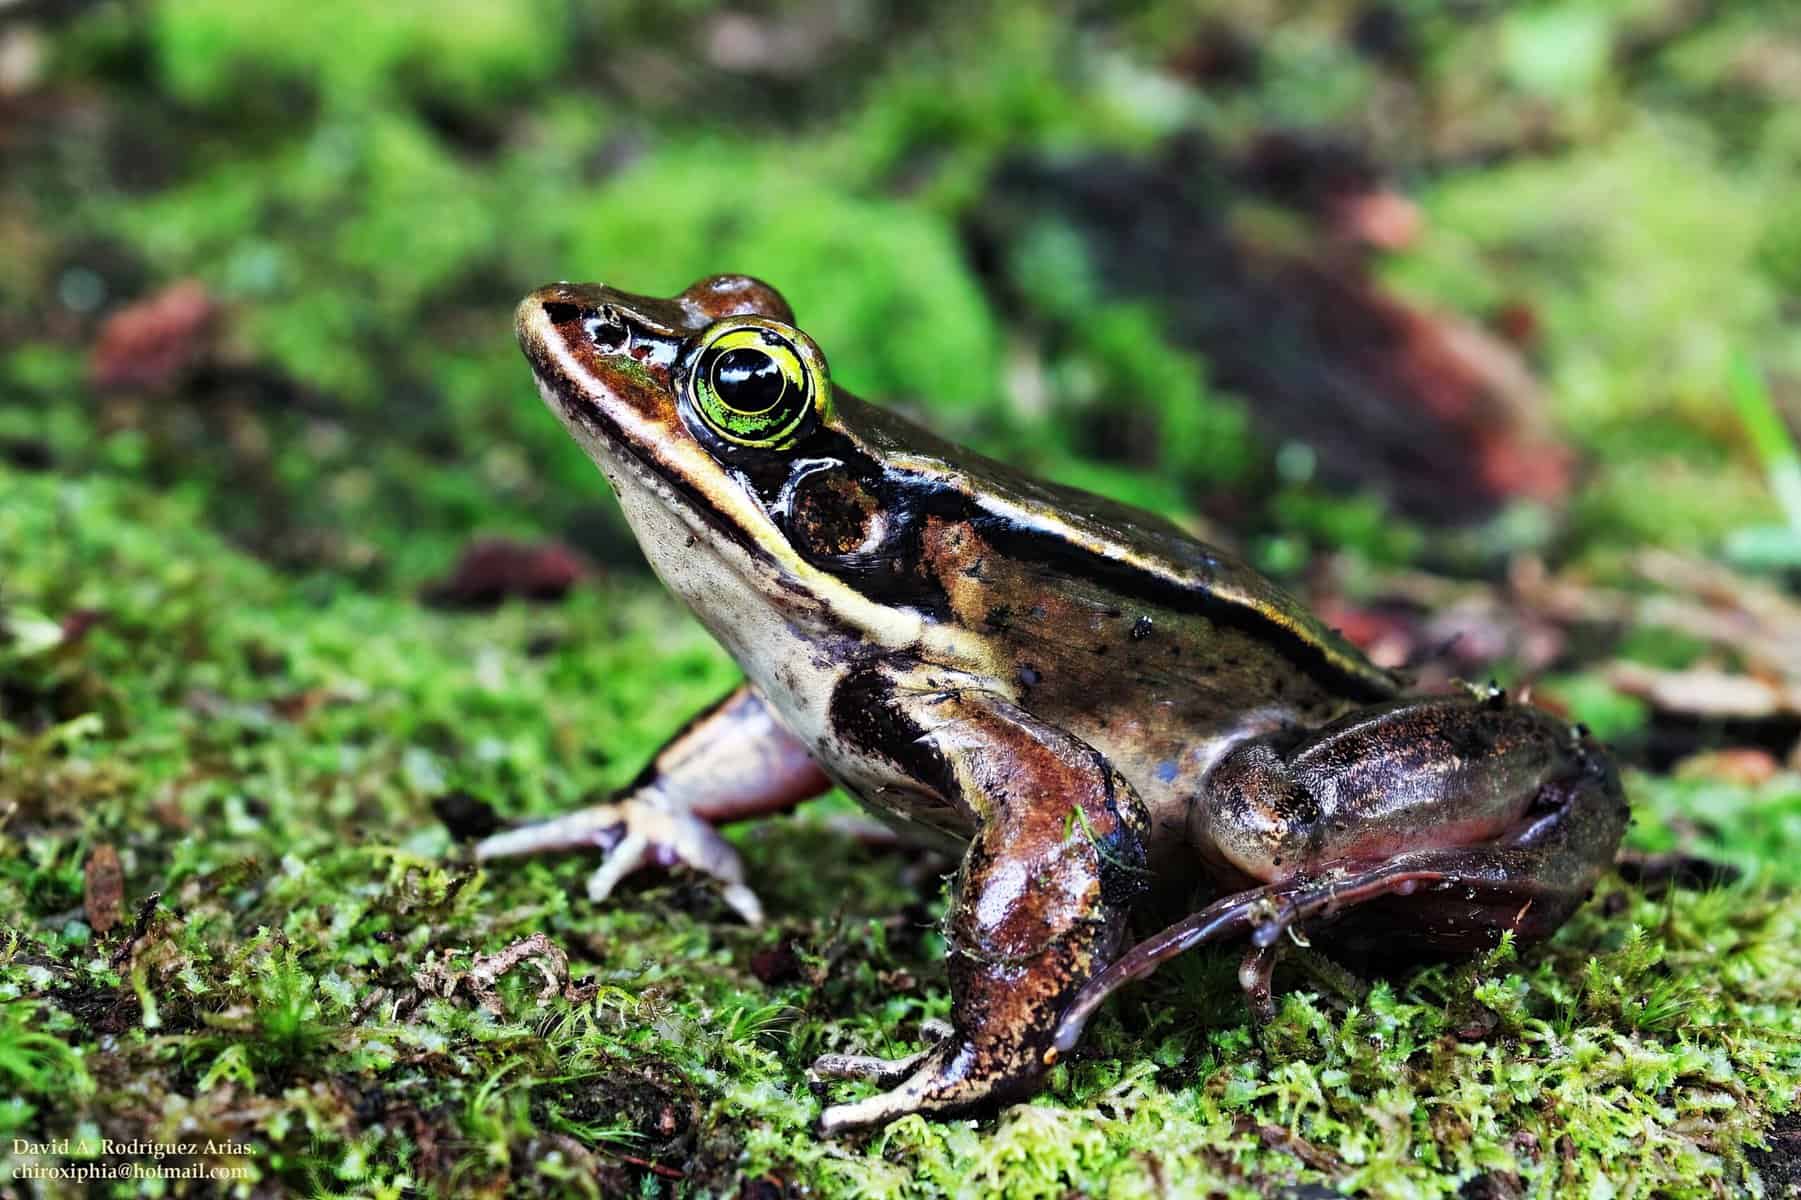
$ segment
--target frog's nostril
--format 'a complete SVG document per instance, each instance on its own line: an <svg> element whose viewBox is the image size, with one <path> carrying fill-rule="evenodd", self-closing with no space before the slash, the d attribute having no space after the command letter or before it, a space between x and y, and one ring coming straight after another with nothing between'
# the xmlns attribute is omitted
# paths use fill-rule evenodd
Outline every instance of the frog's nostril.
<svg viewBox="0 0 1801 1200"><path fill-rule="evenodd" d="M625 350L630 342L630 331L617 311L611 307L603 305L598 307L565 299L546 299L541 302L544 317L553 326L579 325L583 333L597 349L604 353L616 353Z"/></svg>
<svg viewBox="0 0 1801 1200"><path fill-rule="evenodd" d="M629 331L614 309L603 307L586 315L584 322L584 329L594 346L603 352L617 352L625 349L631 339Z"/></svg>

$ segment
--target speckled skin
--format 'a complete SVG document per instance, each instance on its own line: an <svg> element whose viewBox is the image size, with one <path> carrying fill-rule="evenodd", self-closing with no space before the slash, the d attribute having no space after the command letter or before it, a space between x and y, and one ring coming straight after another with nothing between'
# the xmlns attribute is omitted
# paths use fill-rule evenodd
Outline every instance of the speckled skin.
<svg viewBox="0 0 1801 1200"><path fill-rule="evenodd" d="M1363 905L1344 928L1377 943L1393 935L1441 950L1488 944L1506 928L1537 936L1561 923L1612 857L1626 809L1606 757L1576 729L1502 697L1401 701L1401 680L1375 667L1259 574L1150 514L1029 480L830 387L820 357L772 288L742 276L719 276L664 302L592 285L550 285L519 306L518 335L545 399L611 481L653 567L745 668L749 687L658 759L688 766L643 780L705 832L705 744L740 755L750 729L773 764L770 808L792 803L833 779L885 818L964 849L948 928L954 1028L933 1050L899 1064L834 1058L819 1069L891 1082L892 1090L826 1111L825 1131L879 1124L910 1112L941 1113L1030 1090L1108 992L1190 944L1231 933L1252 936L1244 978L1254 1004L1266 1006L1275 932ZM813 370L820 400L792 444L765 450L731 444L699 415L688 389L700 338L717 322L748 314L782 322ZM1122 956L1127 920L1152 891L1185 895L1234 893ZM522 831L497 853L580 844ZM587 825L625 821L614 808Z"/></svg>

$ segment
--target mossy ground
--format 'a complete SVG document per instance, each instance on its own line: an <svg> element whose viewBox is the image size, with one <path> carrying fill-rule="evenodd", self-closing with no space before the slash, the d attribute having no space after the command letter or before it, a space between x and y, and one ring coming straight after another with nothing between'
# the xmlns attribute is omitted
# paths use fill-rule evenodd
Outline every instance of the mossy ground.
<svg viewBox="0 0 1801 1200"><path fill-rule="evenodd" d="M732 69L730 17L709 4L291 5L170 0L45 17L33 117L9 120L0 199L0 469L0 1137L244 1142L249 1194L953 1195L1721 1195L1760 1188L1758 1148L1801 1102L1801 779L1631 774L1634 849L1694 854L1743 871L1732 884L1661 888L1612 878L1550 945L1366 981L1299 954L1283 967L1280 1017L1253 1040L1227 953L1194 955L1112 1005L1039 1098L977 1121L904 1121L875 1136L820 1143L806 1065L823 1050L902 1054L945 1005L939 865L862 847L810 813L734 831L774 920L748 930L697 880L662 877L590 906L579 858L474 868L439 812L488 808L507 820L561 811L629 780L659 740L736 679L731 662L645 576L591 469L536 403L507 331L514 298L543 279L578 274L664 294L717 269L761 272L785 291L848 385L1041 470L1173 509L1229 483L1242 494L1246 551L1276 570L1323 551L1483 574L1521 550L1608 576L1641 544L1705 553L1778 512L1722 394L1733 357L1749 356L1787 396L1801 366L1795 311L1801 121L1756 70L1765 43L1801 52L1787 9L1730 4L1685 27L1678 6L1531 5L1453 19L1433 5L1383 5L1411 41L1410 67L1383 66L1365 10L1331 4L1272 26L1255 3L1218 10L1260 46L1252 81L1205 90L1161 69L1198 30L1187 5L1050 16L1032 6L815 17L833 34L803 71ZM1344 504L1293 472L1141 309L1080 321L1081 247L1051 236L1014 262L1078 288L1037 314L1012 310L961 240L993 166L1008 149L1141 148L1193 124L1224 140L1273 122L1365 136L1425 208L1428 234L1380 266L1401 294L1480 317L1529 296L1557 424L1588 464L1567 515L1514 511L1474 534L1421 530L1365 496ZM257 367L258 387L188 379L149 395L98 395L82 364L102 315L186 275L227 305L220 361ZM574 541L602 566L562 603L453 614L419 602L473 530ZM1566 700L1628 732L1646 719L1577 654L1559 666ZM102 935L87 922L85 874L107 846L122 863L121 925ZM521 962L485 997L468 973L485 957L542 932L569 963ZM1079 432L1126 413L1141 435L1113 456L1094 455ZM1681 640L1652 628L1620 651L1665 664Z"/></svg>

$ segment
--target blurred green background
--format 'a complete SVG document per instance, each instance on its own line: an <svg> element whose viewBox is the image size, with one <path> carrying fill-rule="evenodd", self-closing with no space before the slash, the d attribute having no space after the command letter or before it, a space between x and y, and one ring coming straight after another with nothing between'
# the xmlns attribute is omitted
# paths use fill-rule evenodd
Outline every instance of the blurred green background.
<svg viewBox="0 0 1801 1200"><path fill-rule="evenodd" d="M1366 1189L1378 1194L1652 1193L1780 1179L1801 1075L1794 897L1801 800L1788 752L1801 732L1792 439L1801 403L1801 19L1792 3L1673 0L1102 4L484 0L414 3L20 0L0 7L0 831L1 1131L32 1137L208 1130L254 1141L255 1191L954 1194L967 1174L1018 1194ZM943 1004L936 879L801 820L738 835L778 924L745 931L692 879L655 881L596 911L575 860L473 872L459 847L474 828L569 807L628 780L660 738L734 679L733 666L657 589L595 471L537 402L509 329L516 299L558 277L665 295L716 271L753 272L781 289L846 386L1012 463L1172 514L1298 588L1375 654L1453 676L1527 682L1615 739L1637 767L1635 851L1731 863L1740 883L1699 893L1616 880L1617 903L1526 963L1419 976L1358 1006L1301 974L1270 1056L1252 1045L1222 957L1097 1032L1101 1055L1000 1125L921 1126L843 1148L814 1144L804 1064L822 1049L894 1050ZM418 979L545 929L600 995L539 1001L528 969L506 977L499 1013ZM1454 1061L1426 1054L1475 995L1508 1034ZM1380 1017L1387 1043L1333 1030ZM1398 1097L1449 1117L1384 1116Z"/></svg>
<svg viewBox="0 0 1801 1200"><path fill-rule="evenodd" d="M579 456L531 405L504 318L513 299L549 278L597 278L660 295L721 269L761 274L783 290L852 390L925 410L935 425L1041 470L1176 510L1229 512L1237 534L1291 565L1310 547L1344 544L1387 559L1419 554L1389 470L1342 471L1323 488L1288 446L1333 441L1332 363L1285 384L1315 411L1272 423L1254 416L1272 398L1226 382L1169 327L1232 283L1213 275L1174 282L1085 224L1139 219L1155 198L1069 218L1070 194L1126 163L1144 191L1178 192L1189 237L1229 236L1272 262L1328 260L1404 304L1505 328L1544 384L1540 420L1579 455L1578 480L1547 519L1518 520L1501 535L1578 557L1627 541L1704 548L1777 514L1724 388L1731 356L1744 353L1787 388L1801 358L1791 303L1801 272L1801 119L1792 46L1771 35L1782 6L1680 4L1068 6L557 4L45 4L41 21L9 21L4 304L8 436L46 441L62 466L126 462L204 488L209 521L295 567L362 570L412 582L436 572L471 527L568 537L605 558L630 557ZM228 348L203 352L253 376L135 414L44 412L80 384L96 328L110 313L191 277L221 309ZM1383 248L1357 236L1355 203L1386 192L1418 207ZM1232 332L1280 354L1267 324L1307 304L1283 295ZM1157 148L1180 136L1206 144L1158 172ZM237 410L256 437L219 440L220 408ZM1024 163L1073 178L1009 188Z"/></svg>

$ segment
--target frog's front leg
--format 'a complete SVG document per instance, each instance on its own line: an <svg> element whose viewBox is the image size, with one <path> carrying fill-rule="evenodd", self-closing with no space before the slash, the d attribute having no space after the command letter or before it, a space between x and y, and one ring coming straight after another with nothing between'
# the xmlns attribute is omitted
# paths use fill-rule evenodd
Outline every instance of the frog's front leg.
<svg viewBox="0 0 1801 1200"><path fill-rule="evenodd" d="M723 884L723 898L752 925L763 918L760 902L744 880L743 865L736 851L713 827L729 821L786 810L828 789L831 784L802 743L787 732L760 696L745 683L686 724L659 751L631 784L604 803L488 837L475 848L478 860L561 851L601 849L605 857L588 882L589 899L601 902L622 879L646 866L686 865Z"/></svg>
<svg viewBox="0 0 1801 1200"><path fill-rule="evenodd" d="M1095 749L990 691L950 686L929 673L911 678L874 672L841 685L840 696L857 693L871 750L907 747L909 773L936 790L938 800L962 808L975 829L961 866L946 927L953 1028L935 1047L902 1063L831 1056L815 1064L816 1074L862 1076L890 1083L903 1066L909 1073L884 1094L826 1109L820 1121L824 1133L886 1123L909 1113L944 1113L1019 1095L1041 1080L1057 1019L1067 1002L1117 951L1131 901L1143 885L1148 814L1130 786Z"/></svg>

